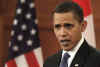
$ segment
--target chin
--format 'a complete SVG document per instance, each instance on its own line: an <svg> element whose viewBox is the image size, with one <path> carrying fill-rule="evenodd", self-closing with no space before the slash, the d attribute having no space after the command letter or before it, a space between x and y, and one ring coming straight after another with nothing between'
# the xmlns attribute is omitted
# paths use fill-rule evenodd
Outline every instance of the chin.
<svg viewBox="0 0 100 67"><path fill-rule="evenodd" d="M63 50L67 51L70 51L72 49L70 48L68 48Z"/></svg>
<svg viewBox="0 0 100 67"><path fill-rule="evenodd" d="M68 46L64 47L63 45L63 50L68 51L72 50L74 48L72 46Z"/></svg>

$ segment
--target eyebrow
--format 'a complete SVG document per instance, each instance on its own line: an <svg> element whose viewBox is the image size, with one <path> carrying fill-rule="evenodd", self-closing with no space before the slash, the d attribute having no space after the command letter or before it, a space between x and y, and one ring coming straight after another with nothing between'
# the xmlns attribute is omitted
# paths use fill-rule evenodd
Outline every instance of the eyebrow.
<svg viewBox="0 0 100 67"><path fill-rule="evenodd" d="M75 26L74 25L73 23L65 23L64 26L64 27L68 26L67 27Z"/></svg>
<svg viewBox="0 0 100 67"><path fill-rule="evenodd" d="M71 23L64 23L64 25L74 25Z"/></svg>

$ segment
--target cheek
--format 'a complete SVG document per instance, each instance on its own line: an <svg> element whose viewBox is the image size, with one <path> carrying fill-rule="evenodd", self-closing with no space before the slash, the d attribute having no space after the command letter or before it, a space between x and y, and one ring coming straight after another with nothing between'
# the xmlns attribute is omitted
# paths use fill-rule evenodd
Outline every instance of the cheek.
<svg viewBox="0 0 100 67"><path fill-rule="evenodd" d="M74 30L74 32L73 30L71 35L73 39L74 40L78 40L79 39L81 35L81 31L79 30Z"/></svg>
<svg viewBox="0 0 100 67"><path fill-rule="evenodd" d="M54 29L54 33L57 38L58 36L59 35L57 30Z"/></svg>

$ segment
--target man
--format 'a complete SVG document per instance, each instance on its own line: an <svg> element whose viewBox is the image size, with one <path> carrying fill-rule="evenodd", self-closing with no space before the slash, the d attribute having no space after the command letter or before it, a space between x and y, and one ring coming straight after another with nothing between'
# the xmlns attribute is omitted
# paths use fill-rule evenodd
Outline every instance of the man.
<svg viewBox="0 0 100 67"><path fill-rule="evenodd" d="M44 63L43 67L100 67L100 53L95 49L88 45L88 44L82 35L82 32L84 32L87 25L87 23L88 22L84 21L83 11L82 8L79 7L79 5L73 2L64 2L57 6L53 12L53 17L54 23L53 21L54 28L54 32L62 49L62 50L52 56L48 57L48 58ZM66 53L67 57L65 59L65 55Z"/></svg>

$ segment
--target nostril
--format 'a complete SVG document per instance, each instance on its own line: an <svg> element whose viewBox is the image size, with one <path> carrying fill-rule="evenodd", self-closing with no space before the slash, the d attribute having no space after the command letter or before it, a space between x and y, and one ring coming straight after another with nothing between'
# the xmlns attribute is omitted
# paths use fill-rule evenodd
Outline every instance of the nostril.
<svg viewBox="0 0 100 67"><path fill-rule="evenodd" d="M62 35L62 37L66 37L66 35Z"/></svg>

